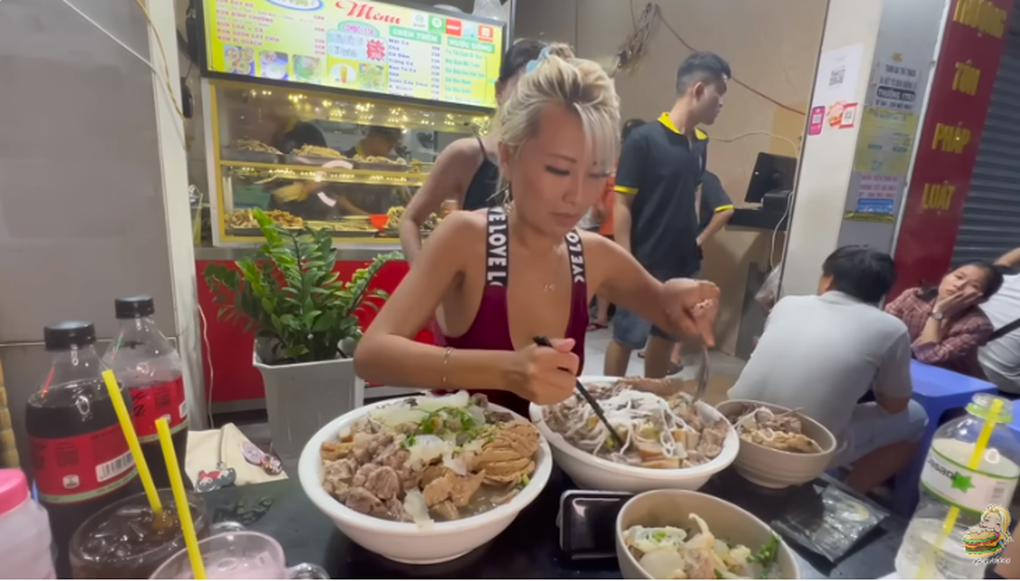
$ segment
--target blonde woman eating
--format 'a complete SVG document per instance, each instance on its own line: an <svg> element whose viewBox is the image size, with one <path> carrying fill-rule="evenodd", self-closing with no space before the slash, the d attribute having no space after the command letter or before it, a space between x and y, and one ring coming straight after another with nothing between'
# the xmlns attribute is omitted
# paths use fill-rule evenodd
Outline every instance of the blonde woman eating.
<svg viewBox="0 0 1020 581"><path fill-rule="evenodd" d="M486 390L491 400L521 412L531 402L550 405L572 395L576 375L582 371L589 302L595 293L683 337L701 336L710 346L719 290L713 283L689 279L655 280L621 247L595 233L578 231L575 226L603 192L618 152L619 110L613 82L598 64L566 54L562 58L545 50L527 66L515 92L498 112L500 173L511 189L513 202L507 206L452 214L437 228L406 278L390 298L361 341L354 360L357 373L367 381L440 390ZM441 305L445 320L445 346L418 344L411 339ZM552 348L534 345L535 336L552 337Z"/></svg>

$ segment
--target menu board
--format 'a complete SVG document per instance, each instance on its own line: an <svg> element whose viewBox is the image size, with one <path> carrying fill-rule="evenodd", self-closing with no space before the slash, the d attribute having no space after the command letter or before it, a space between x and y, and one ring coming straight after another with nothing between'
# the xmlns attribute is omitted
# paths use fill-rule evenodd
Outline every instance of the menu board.
<svg viewBox="0 0 1020 581"><path fill-rule="evenodd" d="M301 83L490 108L496 107L494 87L501 61L503 28L496 23L448 16L413 8L377 2L342 0L204 0L204 13L207 68L212 72Z"/></svg>

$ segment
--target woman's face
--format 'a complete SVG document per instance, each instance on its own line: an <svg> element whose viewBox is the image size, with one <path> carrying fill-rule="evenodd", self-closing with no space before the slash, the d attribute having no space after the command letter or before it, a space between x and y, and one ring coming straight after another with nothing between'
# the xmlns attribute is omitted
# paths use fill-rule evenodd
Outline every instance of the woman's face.
<svg viewBox="0 0 1020 581"><path fill-rule="evenodd" d="M964 265L946 275L942 280L939 287L939 296L943 298L950 296L968 289L972 289L983 295L988 282L988 273L983 269L974 265Z"/></svg>
<svg viewBox="0 0 1020 581"><path fill-rule="evenodd" d="M1001 532L1001 519L999 515L993 512L986 517L983 523L984 527L993 530Z"/></svg>
<svg viewBox="0 0 1020 581"><path fill-rule="evenodd" d="M522 145L515 155L502 143L500 156L504 174L510 178L515 213L535 229L548 235L557 237L567 235L604 191L608 177L606 170L596 163L587 149L588 140L578 115L561 106L549 106L542 112L537 133Z"/></svg>

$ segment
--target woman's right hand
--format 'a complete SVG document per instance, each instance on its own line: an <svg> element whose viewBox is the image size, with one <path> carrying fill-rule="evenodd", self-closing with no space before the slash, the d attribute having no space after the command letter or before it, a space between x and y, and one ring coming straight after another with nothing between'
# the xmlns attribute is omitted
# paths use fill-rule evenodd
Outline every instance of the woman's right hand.
<svg viewBox="0 0 1020 581"><path fill-rule="evenodd" d="M979 303L982 297L981 293L975 289L971 288L967 288L950 295L943 299L938 300L934 306L933 311L940 313L947 317L951 317Z"/></svg>
<svg viewBox="0 0 1020 581"><path fill-rule="evenodd" d="M526 400L541 405L549 405L562 402L573 394L580 359L572 351L576 341L572 339L551 339L552 348L532 345L513 353L507 375L506 389Z"/></svg>

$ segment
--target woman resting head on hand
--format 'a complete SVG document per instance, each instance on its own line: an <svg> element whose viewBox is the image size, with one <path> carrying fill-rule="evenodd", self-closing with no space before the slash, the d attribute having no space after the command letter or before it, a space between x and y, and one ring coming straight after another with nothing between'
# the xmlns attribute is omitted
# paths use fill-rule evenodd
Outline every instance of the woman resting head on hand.
<svg viewBox="0 0 1020 581"><path fill-rule="evenodd" d="M485 390L493 401L523 412L529 401L541 404L558 403L573 394L575 377L582 370L589 301L596 293L665 329L686 337L699 336L710 346L719 290L711 283L684 278L659 283L617 244L596 234L576 230L577 223L602 193L618 154L619 103L612 81L597 63L573 57L565 45L552 45L530 64L498 114L500 170L510 201L505 207L451 214L435 230L416 262L361 340L354 361L357 372L364 380L390 385L445 389ZM411 339L442 306L443 346L418 344ZM534 345L535 336L552 337L553 348Z"/></svg>
<svg viewBox="0 0 1020 581"><path fill-rule="evenodd" d="M998 266L984 261L974 261L962 265L945 275L937 288L910 288L886 306L885 311L901 319L909 329L914 358L920 362L947 368L969 375L983 376L976 359L978 348L984 344L993 331L992 323L978 306L998 291L1003 282L1003 274Z"/></svg>

